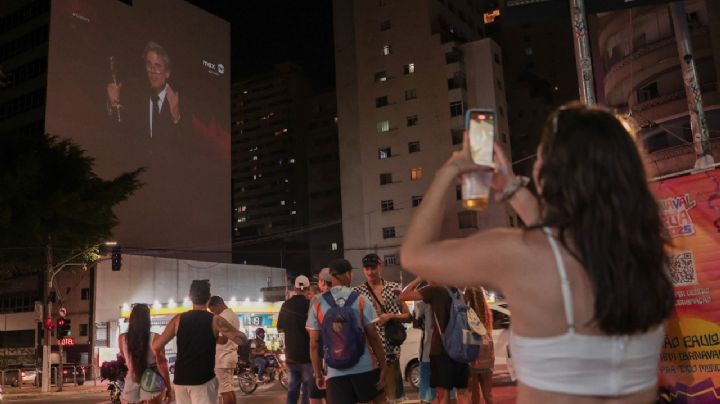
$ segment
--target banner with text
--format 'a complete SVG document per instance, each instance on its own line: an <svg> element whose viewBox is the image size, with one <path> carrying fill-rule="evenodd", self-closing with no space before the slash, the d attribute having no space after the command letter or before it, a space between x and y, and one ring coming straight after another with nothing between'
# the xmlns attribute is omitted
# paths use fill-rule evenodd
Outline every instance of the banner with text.
<svg viewBox="0 0 720 404"><path fill-rule="evenodd" d="M668 322L665 343L661 354L660 371L660 382L663 390L677 403L715 403L720 401L720 169L653 183L653 189L659 201L664 222L672 239L671 274L675 289L676 305L676 316Z"/></svg>

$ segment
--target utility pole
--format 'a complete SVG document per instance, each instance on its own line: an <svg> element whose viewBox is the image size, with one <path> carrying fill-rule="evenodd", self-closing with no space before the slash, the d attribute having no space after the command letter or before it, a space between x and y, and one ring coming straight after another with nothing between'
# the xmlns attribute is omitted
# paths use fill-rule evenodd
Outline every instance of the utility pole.
<svg viewBox="0 0 720 404"><path fill-rule="evenodd" d="M588 36L588 30L584 0L570 0L570 12L574 38L575 57L578 80L580 101L589 106L596 103L593 72L592 67L592 61Z"/></svg>
<svg viewBox="0 0 720 404"><path fill-rule="evenodd" d="M683 79L689 113L690 122L693 138L693 143L696 159L694 169L699 170L712 168L714 163L706 120L704 112L701 88L697 78L697 74L692 47L691 38L688 27L684 5L682 1L677 1L669 4L680 62L682 69Z"/></svg>
<svg viewBox="0 0 720 404"><path fill-rule="evenodd" d="M50 328L45 321L50 318L52 322L50 295L51 285L53 274L52 253L51 238L49 235L46 253L47 269L45 282L43 282L43 296L44 308L43 312L44 316L43 321L45 325L44 330L43 353L42 358L42 384L41 391L45 393L49 392L50 384L50 359L51 347L50 343L51 339L51 333Z"/></svg>

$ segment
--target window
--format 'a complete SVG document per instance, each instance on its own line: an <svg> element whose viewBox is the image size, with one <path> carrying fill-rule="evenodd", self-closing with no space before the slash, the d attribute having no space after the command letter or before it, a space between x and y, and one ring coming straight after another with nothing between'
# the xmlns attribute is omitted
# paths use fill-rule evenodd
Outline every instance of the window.
<svg viewBox="0 0 720 404"><path fill-rule="evenodd" d="M420 151L420 142L418 141L408 142L408 153L415 153Z"/></svg>
<svg viewBox="0 0 720 404"><path fill-rule="evenodd" d="M463 114L463 102L461 101L450 102L450 113L451 117L460 116Z"/></svg>
<svg viewBox="0 0 720 404"><path fill-rule="evenodd" d="M445 56L446 64L450 64L454 63L459 62L462 56L462 53L458 51L452 51L445 54Z"/></svg>
<svg viewBox="0 0 720 404"><path fill-rule="evenodd" d="M391 54L391 45L387 44L383 46L383 55L386 56Z"/></svg>
<svg viewBox="0 0 720 404"><path fill-rule="evenodd" d="M502 80L497 79L496 82L497 88L502 91L503 89L503 85L501 81Z"/></svg>
<svg viewBox="0 0 720 404"><path fill-rule="evenodd" d="M381 159L386 159L392 156L391 152L391 148L387 147L383 148L379 148L378 151L378 158Z"/></svg>
<svg viewBox="0 0 720 404"><path fill-rule="evenodd" d="M89 328L88 324L80 324L79 332L79 336L83 337L87 337L89 333Z"/></svg>
<svg viewBox="0 0 720 404"><path fill-rule="evenodd" d="M384 264L387 265L398 265L398 255L396 254L392 254L390 255L384 255Z"/></svg>
<svg viewBox="0 0 720 404"><path fill-rule="evenodd" d="M410 177L412 181L416 181L422 179L422 168L412 168L411 170Z"/></svg>
<svg viewBox="0 0 720 404"><path fill-rule="evenodd" d="M417 115L407 116L407 125L408 127L415 126L418 124L418 117Z"/></svg>
<svg viewBox="0 0 720 404"><path fill-rule="evenodd" d="M85 301L90 299L90 289L88 288L82 288L81 291L81 300Z"/></svg>
<svg viewBox="0 0 720 404"><path fill-rule="evenodd" d="M382 96L380 97L376 97L376 107L378 108L383 107L388 105L388 97L386 96Z"/></svg>
<svg viewBox="0 0 720 404"><path fill-rule="evenodd" d="M396 234L395 227L383 227L382 230L383 238L386 239L391 238L395 238L396 236Z"/></svg>
<svg viewBox="0 0 720 404"><path fill-rule="evenodd" d="M461 129L452 129L451 132L451 137L452 145L455 145L462 144L463 140L463 130Z"/></svg>
<svg viewBox="0 0 720 404"><path fill-rule="evenodd" d="M689 29L695 29L699 28L703 25L702 24L699 17L698 12L690 12L686 14L686 17Z"/></svg>
<svg viewBox="0 0 720 404"><path fill-rule="evenodd" d="M410 89L405 91L405 100L410 100L415 99L417 98L415 89Z"/></svg>
<svg viewBox="0 0 720 404"><path fill-rule="evenodd" d="M331 250L333 251L337 251L338 249L338 244L337 242L333 242L332 244L331 242Z"/></svg>
<svg viewBox="0 0 720 404"><path fill-rule="evenodd" d="M389 20L385 20L380 23L380 31L385 31L390 29L391 27L391 21Z"/></svg>
<svg viewBox="0 0 720 404"><path fill-rule="evenodd" d="M391 173L382 173L379 175L380 181L380 185L384 185L389 184L393 182L392 175Z"/></svg>
<svg viewBox="0 0 720 404"><path fill-rule="evenodd" d="M499 106L498 109L499 115L502 117L504 117L504 110L502 106Z"/></svg>
<svg viewBox="0 0 720 404"><path fill-rule="evenodd" d="M475 211L463 211L458 213L458 221L460 229L477 228L477 215Z"/></svg>
<svg viewBox="0 0 720 404"><path fill-rule="evenodd" d="M411 63L404 65L403 70L404 74L406 75L415 73L415 65L414 63Z"/></svg>
<svg viewBox="0 0 720 404"><path fill-rule="evenodd" d="M658 89L657 82L654 82L641 87L637 91L637 98L639 103L641 103L658 97L659 95Z"/></svg>
<svg viewBox="0 0 720 404"><path fill-rule="evenodd" d="M462 189L461 185L456 185L455 194L456 192L456 200L458 201L462 200Z"/></svg>
<svg viewBox="0 0 720 404"><path fill-rule="evenodd" d="M384 132L388 132L390 128L388 120L382 120L384 121L379 121L376 126L377 128L377 132L380 133Z"/></svg>
<svg viewBox="0 0 720 404"><path fill-rule="evenodd" d="M422 201L423 197L421 196L412 196L412 207L416 207L419 206Z"/></svg>
<svg viewBox="0 0 720 404"><path fill-rule="evenodd" d="M494 60L496 64L501 64L501 60L499 55L496 53L494 53Z"/></svg>
<svg viewBox="0 0 720 404"><path fill-rule="evenodd" d="M381 203L381 211L383 212L390 211L394 210L394 201L392 200L382 200Z"/></svg>
<svg viewBox="0 0 720 404"><path fill-rule="evenodd" d="M377 72L374 74L374 78L375 82L382 82L387 81L387 76L386 71L380 71L382 72Z"/></svg>

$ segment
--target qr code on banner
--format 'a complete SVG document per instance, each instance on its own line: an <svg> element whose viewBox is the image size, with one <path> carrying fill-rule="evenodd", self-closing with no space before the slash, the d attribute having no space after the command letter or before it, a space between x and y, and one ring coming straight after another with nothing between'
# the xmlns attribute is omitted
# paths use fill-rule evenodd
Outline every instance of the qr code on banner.
<svg viewBox="0 0 720 404"><path fill-rule="evenodd" d="M671 271L672 281L675 286L690 285L697 284L697 277L693 253L691 251L687 251L671 256Z"/></svg>

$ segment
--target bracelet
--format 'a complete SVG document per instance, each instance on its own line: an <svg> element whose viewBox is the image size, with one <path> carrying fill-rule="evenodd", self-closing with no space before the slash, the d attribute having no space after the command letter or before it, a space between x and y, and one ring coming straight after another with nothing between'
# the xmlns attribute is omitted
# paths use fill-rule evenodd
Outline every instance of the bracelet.
<svg viewBox="0 0 720 404"><path fill-rule="evenodd" d="M526 187L530 182L530 178L523 176L516 176L513 180L507 183L500 196L499 199L501 202L505 202L512 198L518 190L522 187Z"/></svg>

